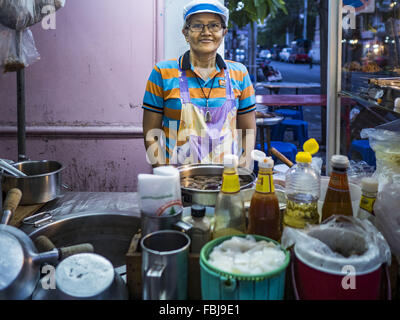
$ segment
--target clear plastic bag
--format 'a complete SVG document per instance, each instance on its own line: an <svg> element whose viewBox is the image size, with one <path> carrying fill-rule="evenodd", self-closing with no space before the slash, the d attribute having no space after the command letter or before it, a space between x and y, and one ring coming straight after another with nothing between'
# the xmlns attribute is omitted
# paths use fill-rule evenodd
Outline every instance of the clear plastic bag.
<svg viewBox="0 0 400 320"><path fill-rule="evenodd" d="M378 193L377 199L374 205L374 211L376 218L375 222L377 227L384 236L388 242L394 254L400 259L400 199L399 195L400 189L400 184L394 183L390 183L383 186L382 191Z"/></svg>
<svg viewBox="0 0 400 320"><path fill-rule="evenodd" d="M284 248L288 248L295 244L295 249L296 255L300 256L310 264L334 273L341 273L343 266L352 265L358 273L370 271L384 263L391 264L391 253L390 248L384 237L374 226L370 221L351 217L335 215L318 225L310 226L304 229L297 229L285 227L281 240L281 243Z"/></svg>
<svg viewBox="0 0 400 320"><path fill-rule="evenodd" d="M59 9L65 6L65 0L0 0L0 23L9 28L16 30L23 30L41 21L45 16L49 14L48 10L46 10L47 6L51 6L54 8L54 12Z"/></svg>
<svg viewBox="0 0 400 320"><path fill-rule="evenodd" d="M19 55L17 48L17 31L8 28L0 24L0 67L3 71L3 73L10 72L14 72L27 67L40 59L40 56L36 48L34 39L32 33L29 29L22 31L21 51Z"/></svg>
<svg viewBox="0 0 400 320"><path fill-rule="evenodd" d="M374 128L363 129L360 134L362 138L369 138L369 142L372 149L374 150L376 158L376 170L373 176L379 180L379 191L381 191L384 185L387 183L395 182L400 183L400 120L397 120Z"/></svg>

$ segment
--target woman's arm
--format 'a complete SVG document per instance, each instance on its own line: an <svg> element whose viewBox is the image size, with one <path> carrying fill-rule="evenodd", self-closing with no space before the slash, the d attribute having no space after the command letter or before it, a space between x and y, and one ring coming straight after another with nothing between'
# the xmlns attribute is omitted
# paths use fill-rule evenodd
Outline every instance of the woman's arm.
<svg viewBox="0 0 400 320"><path fill-rule="evenodd" d="M143 111L143 126L144 142L147 154L147 158L154 167L166 164L165 156L165 152L161 152L161 147L159 139L162 133L162 113L153 112L145 109Z"/></svg>
<svg viewBox="0 0 400 320"><path fill-rule="evenodd" d="M242 139L242 146L243 152L240 157L239 161L239 165L243 167L250 167L251 161L251 151L255 148L256 134L256 126L255 111L252 111L244 114L238 114L237 119L237 129L241 131L241 137L237 137ZM240 148L240 142L239 145Z"/></svg>

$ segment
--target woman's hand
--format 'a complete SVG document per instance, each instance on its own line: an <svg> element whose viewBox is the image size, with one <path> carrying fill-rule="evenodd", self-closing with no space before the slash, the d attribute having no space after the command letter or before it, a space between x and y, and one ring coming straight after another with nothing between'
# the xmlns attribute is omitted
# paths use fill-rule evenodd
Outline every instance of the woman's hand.
<svg viewBox="0 0 400 320"><path fill-rule="evenodd" d="M162 150L159 137L160 139L162 132L162 114L143 109L143 126L144 142L147 154L147 158L151 165L154 167L166 164L165 154L165 150Z"/></svg>

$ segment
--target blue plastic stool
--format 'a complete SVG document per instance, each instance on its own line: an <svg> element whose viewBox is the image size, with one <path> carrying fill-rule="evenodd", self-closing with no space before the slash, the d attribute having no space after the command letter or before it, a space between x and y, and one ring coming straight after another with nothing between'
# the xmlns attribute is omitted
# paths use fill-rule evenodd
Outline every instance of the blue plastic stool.
<svg viewBox="0 0 400 320"><path fill-rule="evenodd" d="M368 165L376 167L376 162L375 153L370 146L369 141L368 139L364 140L353 140L351 144L349 153L349 157L351 160L353 152L358 152L361 156L362 160L368 163Z"/></svg>
<svg viewBox="0 0 400 320"><path fill-rule="evenodd" d="M303 114L302 105L301 107L300 105L299 110L291 109L278 109L274 110L274 113L279 114L285 117L286 118L288 118L300 120L304 120L303 118Z"/></svg>
<svg viewBox="0 0 400 320"><path fill-rule="evenodd" d="M280 140L283 141L285 132L288 129L292 129L294 132L294 139L299 142L299 143L301 147L304 143L304 142L308 140L308 123L307 121L292 119L285 119L280 123L273 128L273 132L272 134L274 139Z"/></svg>
<svg viewBox="0 0 400 320"><path fill-rule="evenodd" d="M298 151L296 145L293 144L288 142L276 141L271 141L271 147L276 149L281 153L287 158L294 163L295 161L296 155ZM256 160L254 164L254 168L253 172L257 175L258 171L258 164ZM261 144L260 143L256 144L255 149L259 150L263 150L261 148ZM268 150L268 146L266 142L264 145L264 150ZM272 157L276 163L277 159L273 154Z"/></svg>

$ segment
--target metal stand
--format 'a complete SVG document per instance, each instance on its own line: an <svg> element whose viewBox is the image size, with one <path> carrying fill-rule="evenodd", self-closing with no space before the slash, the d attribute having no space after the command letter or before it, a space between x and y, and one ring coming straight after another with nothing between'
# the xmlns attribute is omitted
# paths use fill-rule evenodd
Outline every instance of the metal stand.
<svg viewBox="0 0 400 320"><path fill-rule="evenodd" d="M25 94L25 68L17 71L17 110L18 132L18 161L23 161L27 159L26 154L26 131L25 108L26 103ZM16 31L16 45L18 57L22 57L22 37L23 31Z"/></svg>

